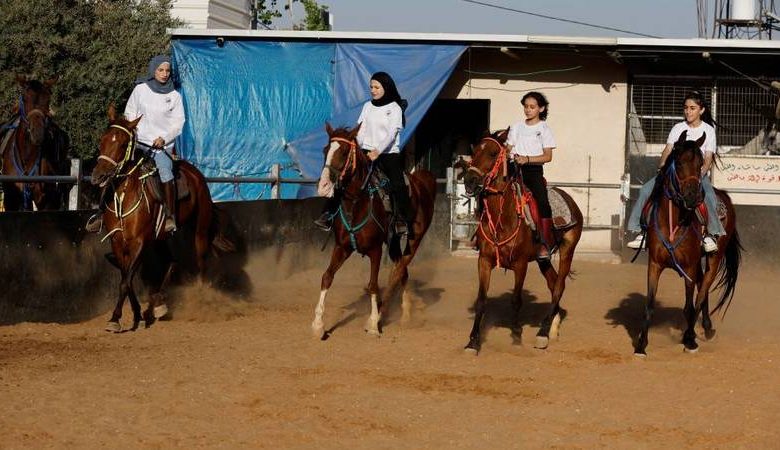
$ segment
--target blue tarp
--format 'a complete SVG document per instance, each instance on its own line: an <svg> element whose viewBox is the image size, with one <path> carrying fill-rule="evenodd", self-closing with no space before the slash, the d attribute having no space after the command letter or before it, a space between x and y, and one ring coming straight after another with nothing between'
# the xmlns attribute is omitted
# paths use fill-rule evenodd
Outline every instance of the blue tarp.
<svg viewBox="0 0 780 450"><path fill-rule="evenodd" d="M325 120L336 126L354 126L364 101L369 100L368 83L371 73L383 70L393 75L402 96L408 100L407 125L402 135L402 143L406 142L452 72L466 46L440 45L298 43L286 43L255 41L226 41L224 47L218 47L213 39L173 40L173 58L183 96L187 121L178 145L181 155L192 162L208 176L269 176L272 164L282 163L284 178L317 178L322 167L322 148L326 145ZM216 200L231 200L269 198L270 190L267 185L242 185L238 191L235 186L214 184L210 187ZM281 194L284 198L314 196L313 189L286 184Z"/></svg>

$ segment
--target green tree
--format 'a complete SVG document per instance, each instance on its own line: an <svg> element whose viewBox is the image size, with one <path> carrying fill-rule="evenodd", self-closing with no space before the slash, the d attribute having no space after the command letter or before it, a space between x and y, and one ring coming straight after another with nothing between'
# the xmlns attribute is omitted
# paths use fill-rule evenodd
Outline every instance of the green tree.
<svg viewBox="0 0 780 450"><path fill-rule="evenodd" d="M0 5L0 108L0 120L7 120L19 94L14 74L25 74L38 79L59 78L55 86L52 106L56 122L70 135L73 157L93 158L98 147L98 137L107 124L106 111L109 103L113 102L120 108L124 105L137 76L145 73L147 63L152 56L166 51L170 40L165 28L181 26L181 22L171 18L170 11L172 0L59 0L50 2L23 0L1 0Z"/></svg>
<svg viewBox="0 0 780 450"><path fill-rule="evenodd" d="M326 14L328 11L328 6L324 5L319 5L316 0L300 0L304 7L306 15L305 19L295 28L297 29L311 31L326 31L330 29L329 24L326 19Z"/></svg>

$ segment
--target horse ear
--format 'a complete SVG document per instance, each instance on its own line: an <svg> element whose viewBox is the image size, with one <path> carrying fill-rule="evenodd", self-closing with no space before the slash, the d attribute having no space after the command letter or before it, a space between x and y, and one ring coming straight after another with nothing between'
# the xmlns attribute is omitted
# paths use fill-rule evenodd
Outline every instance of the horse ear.
<svg viewBox="0 0 780 450"><path fill-rule="evenodd" d="M140 121L142 119L143 115L140 116L135 119L135 120L128 122L127 127L129 130L133 130L137 125Z"/></svg>
<svg viewBox="0 0 780 450"><path fill-rule="evenodd" d="M678 144L683 144L687 139L687 130L684 130L681 134L677 141Z"/></svg>
<svg viewBox="0 0 780 450"><path fill-rule="evenodd" d="M46 88L50 88L58 81L59 77L60 76L56 75L55 76L47 80L42 84L44 84Z"/></svg>
<svg viewBox="0 0 780 450"><path fill-rule="evenodd" d="M504 130L499 132L497 135L498 140L502 143L502 144L506 142L510 128L508 126L508 128Z"/></svg>
<svg viewBox="0 0 780 450"><path fill-rule="evenodd" d="M107 115L108 115L109 121L113 123L116 119L116 111L114 103L110 103L108 108Z"/></svg>
<svg viewBox="0 0 780 450"><path fill-rule="evenodd" d="M696 144L700 149L706 140L706 132L703 132L701 137L695 141Z"/></svg>
<svg viewBox="0 0 780 450"><path fill-rule="evenodd" d="M362 121L361 123L357 123L359 124L351 130L350 135L350 139L355 139L358 133L362 126Z"/></svg>
<svg viewBox="0 0 780 450"><path fill-rule="evenodd" d="M330 136L333 134L333 130L334 131L329 122L326 121L325 125L325 129L328 135Z"/></svg>

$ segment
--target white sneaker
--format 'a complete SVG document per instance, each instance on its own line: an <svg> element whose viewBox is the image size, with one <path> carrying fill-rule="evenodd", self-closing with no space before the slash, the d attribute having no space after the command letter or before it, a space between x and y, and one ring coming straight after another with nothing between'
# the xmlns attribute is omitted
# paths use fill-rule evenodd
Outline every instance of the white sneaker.
<svg viewBox="0 0 780 450"><path fill-rule="evenodd" d="M642 242L644 237L644 233L639 233L635 238L635 239L627 244L627 247L633 249L638 249L642 248Z"/></svg>
<svg viewBox="0 0 780 450"><path fill-rule="evenodd" d="M712 253L717 251L718 247L716 241L712 236L708 235L706 235L703 239L703 247L705 252L708 253Z"/></svg>

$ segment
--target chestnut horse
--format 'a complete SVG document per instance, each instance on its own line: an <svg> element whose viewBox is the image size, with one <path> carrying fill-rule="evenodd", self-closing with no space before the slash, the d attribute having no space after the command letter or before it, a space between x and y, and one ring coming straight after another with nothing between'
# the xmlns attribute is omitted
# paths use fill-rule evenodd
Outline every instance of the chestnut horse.
<svg viewBox="0 0 780 450"><path fill-rule="evenodd" d="M518 181L507 176L507 149L505 145L508 129L482 139L474 148L471 162L465 164L464 183L468 194L477 196L481 209L477 232L479 289L474 308L475 312L474 321L469 341L464 350L478 355L481 346L481 323L485 313L487 296L492 269L498 266L514 271L513 309L514 315L511 328L511 335L515 344L521 343L520 313L522 302L522 291L529 261L536 260L538 243L534 242L532 231L522 216L522 200L518 195ZM547 348L550 337L556 337L562 317L560 303L565 287L565 281L570 272L573 256L583 228L583 217L574 200L562 190L556 189L561 195L571 212L572 222L568 227L555 231L556 239L559 243L559 264L557 272L550 259L536 261L546 281L552 297L550 311L542 321L535 344L535 348Z"/></svg>
<svg viewBox="0 0 780 450"><path fill-rule="evenodd" d="M696 141L687 141L687 132L682 133L661 170L651 200L651 209L646 239L648 243L647 299L644 321L635 344L634 355L645 357L648 341L648 330L652 317L659 278L664 269L673 268L685 281L685 305L684 309L687 325L683 338L684 349L688 352L695 352L698 348L694 327L700 311L705 335L709 339L714 335L709 308L709 292L717 276L718 281L715 287L723 287L721 296L712 313L725 306L724 315L734 294L741 258L741 247L737 230L735 210L728 193L716 189L716 194L725 207L724 227L726 234L718 238L718 251L707 255L703 253L701 246L701 224L695 210L703 200L701 177L703 157L700 147L705 141L705 134ZM706 271L702 269L701 258L706 256Z"/></svg>
<svg viewBox="0 0 780 450"><path fill-rule="evenodd" d="M64 163L67 157L67 137L54 123L50 115L51 87L56 83L56 78L42 82L17 76L17 80L22 90L14 119L0 130L0 155L2 155L2 174L17 176L64 175ZM33 211L33 202L38 210L60 210L63 198L63 191L57 184L36 182L19 183L3 182L4 206L6 211Z"/></svg>
<svg viewBox="0 0 780 450"><path fill-rule="evenodd" d="M132 284L140 262L142 253L153 241L168 238L167 234L161 229L163 204L160 195L156 194L150 177L156 177L156 170L146 155L136 154L135 149L136 142L135 129L142 117L129 122L117 114L112 104L107 112L110 124L101 136L99 160L92 173L92 184L108 189L112 196L111 201L106 201L103 217L103 222L109 231L105 238L110 238L113 254L121 274L117 304L106 327L107 331L122 332L120 321L124 299L129 297L133 314L133 330L165 315L168 311L160 293L173 267L170 263L162 285L153 289L148 307L143 317ZM231 251L233 246L222 233L221 221L225 219L213 204L204 176L193 166L185 161L178 161L178 176L185 179L189 195L177 201L176 209L177 225L194 227L194 240L191 244L195 251L195 257L201 281L205 281L206 259L208 250Z"/></svg>
<svg viewBox="0 0 780 450"><path fill-rule="evenodd" d="M326 130L330 140L323 150L324 156L324 165L317 191L322 196L331 196L340 193L340 204L333 226L335 245L332 252L330 264L322 276L320 297L316 307L312 328L315 337L325 337L323 316L326 296L336 273L344 262L354 251L369 256L371 267L368 289L371 299L371 312L365 327L366 332L377 336L381 335L381 319L386 307L379 295L378 276L384 243L388 240L389 214L385 209L377 187L370 180L372 164L370 160L358 147L356 138L360 125L351 130L344 128L334 129L326 122ZM414 238L408 241L406 251L402 256L398 239L390 239L389 254L395 265L390 275L387 298L391 296L400 284L402 291L402 323L410 318L411 303L405 288L409 277L408 267L432 221L436 188L434 175L426 170L417 170L409 175L411 208L414 216Z"/></svg>

